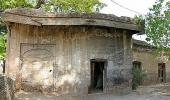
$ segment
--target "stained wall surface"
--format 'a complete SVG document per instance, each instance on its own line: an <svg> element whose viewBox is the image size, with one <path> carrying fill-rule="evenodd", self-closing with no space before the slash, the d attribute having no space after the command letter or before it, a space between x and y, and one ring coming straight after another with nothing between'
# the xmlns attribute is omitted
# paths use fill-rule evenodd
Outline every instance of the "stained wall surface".
<svg viewBox="0 0 170 100"><path fill-rule="evenodd" d="M88 94L88 89L90 85L90 59L102 59L107 61L106 70L104 77L104 92L110 92L108 91L116 92L130 90L131 86L131 81L132 55L132 51L131 32L127 30L116 29L112 28L103 27L87 26L43 26L39 27L20 24L11 24L10 28L10 33L8 37L7 57L6 66L6 72L8 76L13 77L16 81L16 89L22 89L28 91L44 91L46 92L53 91L58 94L77 94L75 95L84 94Z"/></svg>
<svg viewBox="0 0 170 100"><path fill-rule="evenodd" d="M142 84L143 85L148 85L162 83L159 78L158 75L158 64L161 63L165 63L166 77L166 78L165 82L169 82L170 80L170 62L167 58L166 56L162 56L157 54L156 52L156 48L155 48L152 46L141 45L137 44L139 45L134 44L133 47L133 61L136 61L141 62L141 67L143 71L146 75L146 76L143 81Z"/></svg>

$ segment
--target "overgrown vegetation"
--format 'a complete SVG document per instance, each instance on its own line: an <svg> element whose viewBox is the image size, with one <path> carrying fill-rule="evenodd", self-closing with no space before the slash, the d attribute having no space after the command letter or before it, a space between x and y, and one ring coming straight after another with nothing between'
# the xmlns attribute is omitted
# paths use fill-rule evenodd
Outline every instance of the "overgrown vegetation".
<svg viewBox="0 0 170 100"><path fill-rule="evenodd" d="M5 55L6 48L6 32L3 32L1 29L0 32L0 60L4 60L5 58L6 53Z"/></svg>
<svg viewBox="0 0 170 100"><path fill-rule="evenodd" d="M144 23L144 17L141 15L137 16L135 16L134 19L137 25L138 24L140 25Z"/></svg>
<svg viewBox="0 0 170 100"><path fill-rule="evenodd" d="M1 67L3 67L3 73L5 73L5 69L4 71L5 67L5 63L6 49L6 34L7 34L5 26L0 25L0 61L2 61L1 65L0 66Z"/></svg>
<svg viewBox="0 0 170 100"><path fill-rule="evenodd" d="M132 90L136 90L137 88L142 82L146 77L146 73L145 75L144 71L141 70L141 69L133 67L132 70L132 76L133 74L132 83Z"/></svg>

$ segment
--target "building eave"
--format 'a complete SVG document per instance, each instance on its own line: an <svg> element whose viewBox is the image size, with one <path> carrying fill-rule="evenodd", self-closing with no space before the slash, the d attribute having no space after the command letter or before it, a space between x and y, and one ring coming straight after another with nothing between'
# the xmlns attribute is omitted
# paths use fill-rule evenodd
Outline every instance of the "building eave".
<svg viewBox="0 0 170 100"><path fill-rule="evenodd" d="M114 15L109 14L91 13L70 13L66 14L56 13L50 13L37 10L33 9L29 9L21 8L20 9L16 9L6 10L2 15L4 21L6 22L10 22L24 24L40 26L47 25L79 25L96 26L111 27L121 29L125 29L134 31L137 33L144 31L142 25L140 25L136 24L134 20L130 18L126 17L118 17Z"/></svg>

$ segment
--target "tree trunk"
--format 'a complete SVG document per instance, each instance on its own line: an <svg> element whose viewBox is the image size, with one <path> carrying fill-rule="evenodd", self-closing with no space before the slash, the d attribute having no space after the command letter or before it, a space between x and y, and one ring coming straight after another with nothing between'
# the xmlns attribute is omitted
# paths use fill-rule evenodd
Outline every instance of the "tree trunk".
<svg viewBox="0 0 170 100"><path fill-rule="evenodd" d="M5 73L5 59L3 59L3 66L2 64L3 69L3 73Z"/></svg>
<svg viewBox="0 0 170 100"><path fill-rule="evenodd" d="M36 3L35 9L39 9L41 6L41 5L45 3L45 0L38 0L37 5Z"/></svg>

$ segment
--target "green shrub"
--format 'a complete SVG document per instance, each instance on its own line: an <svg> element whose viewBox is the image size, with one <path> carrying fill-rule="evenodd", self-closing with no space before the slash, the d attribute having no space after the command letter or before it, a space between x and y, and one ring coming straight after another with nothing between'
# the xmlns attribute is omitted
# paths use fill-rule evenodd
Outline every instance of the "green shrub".
<svg viewBox="0 0 170 100"><path fill-rule="evenodd" d="M133 74L132 83L132 90L136 90L138 86L142 83L142 79L143 81L144 79L146 76L146 75L141 69L137 68L132 68L132 76Z"/></svg>

